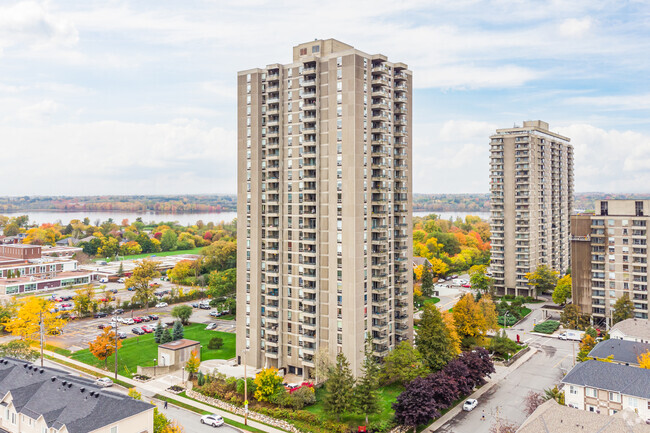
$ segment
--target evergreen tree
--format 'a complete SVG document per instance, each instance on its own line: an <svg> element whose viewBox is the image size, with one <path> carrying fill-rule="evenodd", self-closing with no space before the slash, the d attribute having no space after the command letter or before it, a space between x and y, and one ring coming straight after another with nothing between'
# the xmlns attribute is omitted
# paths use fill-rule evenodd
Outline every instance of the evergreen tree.
<svg viewBox="0 0 650 433"><path fill-rule="evenodd" d="M623 320L631 318L634 316L634 304L629 298L628 294L626 292L618 299L614 305L613 320L613 325Z"/></svg>
<svg viewBox="0 0 650 433"><path fill-rule="evenodd" d="M177 320L174 324L172 331L172 336L173 340L178 340L183 338L184 336L184 330L182 324L180 320Z"/></svg>
<svg viewBox="0 0 650 433"><path fill-rule="evenodd" d="M160 342L163 344L173 341L172 335L169 329L165 329L162 334Z"/></svg>
<svg viewBox="0 0 650 433"><path fill-rule="evenodd" d="M378 392L380 367L373 354L373 344L372 337L370 334L365 342L364 359L362 366L362 375L359 379L354 391L355 412L365 415L365 424L368 425L368 414L376 413L380 411L380 397Z"/></svg>
<svg viewBox="0 0 650 433"><path fill-rule="evenodd" d="M117 273L119 277L123 277L124 275L123 263L121 261Z"/></svg>
<svg viewBox="0 0 650 433"><path fill-rule="evenodd" d="M336 360L336 364L331 367L328 376L328 380L325 385L326 391L324 402L325 411L331 415L336 415L337 421L340 421L340 415L350 410L353 404L353 387L354 381L348 361L342 353L338 353Z"/></svg>
<svg viewBox="0 0 650 433"><path fill-rule="evenodd" d="M415 338L415 342L417 349L422 355L424 362L432 372L440 370L451 360L456 356L453 350L453 343L447 327L444 322L441 314L432 302L424 305L423 312L418 331Z"/></svg>
<svg viewBox="0 0 650 433"><path fill-rule="evenodd" d="M424 265L422 273L422 293L426 296L433 296L433 290L434 286L431 268L427 265Z"/></svg>
<svg viewBox="0 0 650 433"><path fill-rule="evenodd" d="M159 321L155 329L154 334L154 339L157 344L160 344L162 339L163 331L164 333L164 328L162 327L162 323Z"/></svg>

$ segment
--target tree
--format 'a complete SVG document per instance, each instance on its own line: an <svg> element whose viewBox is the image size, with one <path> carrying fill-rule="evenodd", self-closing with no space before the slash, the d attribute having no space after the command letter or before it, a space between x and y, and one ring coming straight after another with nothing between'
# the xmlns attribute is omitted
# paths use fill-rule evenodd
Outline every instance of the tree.
<svg viewBox="0 0 650 433"><path fill-rule="evenodd" d="M556 286L558 278L558 272L550 268L546 265L539 265L534 273L527 273L526 277L530 286L534 287L536 298L541 293L552 291Z"/></svg>
<svg viewBox="0 0 650 433"><path fill-rule="evenodd" d="M208 344L208 349L212 350L216 350L220 349L223 345L223 339L220 337L215 337L211 338Z"/></svg>
<svg viewBox="0 0 650 433"><path fill-rule="evenodd" d="M215 270L220 271L236 267L237 246L235 242L223 240L218 240L205 248L200 252L204 257L203 264L205 272L210 272Z"/></svg>
<svg viewBox="0 0 650 433"><path fill-rule="evenodd" d="M426 296L433 296L433 290L434 286L432 274L431 270L429 266L425 265L423 270L422 277L422 293Z"/></svg>
<svg viewBox="0 0 650 433"><path fill-rule="evenodd" d="M76 295L74 301L74 310L79 317L83 317L87 315L91 311L95 294L94 288L91 283L75 291Z"/></svg>
<svg viewBox="0 0 650 433"><path fill-rule="evenodd" d="M336 362L332 367L328 375L329 379L325 384L326 393L324 399L324 407L326 412L331 415L336 415L337 421L340 421L340 415L351 410L353 403L353 387L354 381L348 361L343 353L337 353Z"/></svg>
<svg viewBox="0 0 650 433"><path fill-rule="evenodd" d="M484 334L488 330L498 330L498 314L496 310L496 307L489 294L483 295L478 302L479 307L484 320L485 325L485 329Z"/></svg>
<svg viewBox="0 0 650 433"><path fill-rule="evenodd" d="M395 411L395 418L398 423L408 427L412 427L415 431L418 425L424 424L441 415L438 406L434 400L434 391L427 379L418 377L408 384L405 390L397 397L397 401L392 406Z"/></svg>
<svg viewBox="0 0 650 433"><path fill-rule="evenodd" d="M192 307L188 305L178 305L173 308L171 314L174 317L179 319L183 325L189 325L189 319L193 313Z"/></svg>
<svg viewBox="0 0 650 433"><path fill-rule="evenodd" d="M176 422L170 421L168 425L163 429L161 433L184 433L184 429Z"/></svg>
<svg viewBox="0 0 650 433"><path fill-rule="evenodd" d="M414 282L421 281L425 266L426 265L418 265L413 268L414 275Z"/></svg>
<svg viewBox="0 0 650 433"><path fill-rule="evenodd" d="M527 416L529 416L545 401L544 396L540 393L531 390L527 394L524 399L524 410Z"/></svg>
<svg viewBox="0 0 650 433"><path fill-rule="evenodd" d="M159 321L156 326L155 328L154 335L154 339L157 344L160 344L162 340L163 332L164 334L164 329L161 322Z"/></svg>
<svg viewBox="0 0 650 433"><path fill-rule="evenodd" d="M214 271L210 273L208 282L209 288L207 291L208 296L215 298L232 295L236 293L236 268L232 268L221 271Z"/></svg>
<svg viewBox="0 0 650 433"><path fill-rule="evenodd" d="M17 303L15 315L5 321L5 330L13 335L18 336L22 339L35 339L39 338L40 330L40 322L42 318L45 335L51 335L60 332L65 325L66 321L60 317L60 313L51 313L54 308L54 303L45 299L33 296L28 296Z"/></svg>
<svg viewBox="0 0 650 433"><path fill-rule="evenodd" d="M110 327L105 327L102 332L96 337L94 341L89 342L89 347L90 351L96 358L105 362L105 367L107 370L107 358L114 354L116 350L120 348L122 344L120 340L116 338L116 332Z"/></svg>
<svg viewBox="0 0 650 433"><path fill-rule="evenodd" d="M319 347L314 357L315 371L315 375L316 383L320 383L327 380L328 374L332 366L332 361L329 355L328 347L323 345Z"/></svg>
<svg viewBox="0 0 650 433"><path fill-rule="evenodd" d="M571 275L566 275L560 278L553 292L552 297L553 302L560 305L564 305L566 303L567 299L571 298L572 291L572 280Z"/></svg>
<svg viewBox="0 0 650 433"><path fill-rule="evenodd" d="M169 343L169 342L173 341L173 338L171 333L169 329L164 329L166 330L163 330L160 341L161 344Z"/></svg>
<svg viewBox="0 0 650 433"><path fill-rule="evenodd" d="M418 331L415 338L415 344L418 350L422 355L423 361L430 371L434 372L443 368L448 362L454 358L456 354L453 346L451 337L439 311L435 305L429 303L424 305L423 312Z"/></svg>
<svg viewBox="0 0 650 433"><path fill-rule="evenodd" d="M449 349L455 356L461 354L461 340L457 332L455 322L452 314L448 311L442 311L441 314L449 336L450 340L450 347Z"/></svg>
<svg viewBox="0 0 650 433"><path fill-rule="evenodd" d="M446 409L459 397L457 381L452 377L443 371L439 371L428 376L426 379L433 390L433 399L440 410Z"/></svg>
<svg viewBox="0 0 650 433"><path fill-rule="evenodd" d="M501 332L496 334L490 341L488 348L497 355L506 359L513 354L516 353L519 347L518 344L509 338L504 330Z"/></svg>
<svg viewBox="0 0 650 433"><path fill-rule="evenodd" d="M380 411L380 397L378 392L380 367L373 354L373 344L372 337L368 336L365 343L364 350L364 359L361 368L362 374L359 378L354 390L354 405L356 412L365 415L365 424L368 425L368 415L376 413Z"/></svg>
<svg viewBox="0 0 650 433"><path fill-rule="evenodd" d="M37 351L33 350L28 342L24 340L13 340L5 344L0 345L0 357L12 357L23 360L28 362L32 362L39 358L40 355Z"/></svg>
<svg viewBox="0 0 650 433"><path fill-rule="evenodd" d="M633 302L629 298L629 294L625 293L619 298L618 298L614 305L614 311L612 315L613 325L621 321L634 317L634 306Z"/></svg>
<svg viewBox="0 0 650 433"><path fill-rule="evenodd" d="M475 301L473 296L468 293L461 298L454 307L453 312L453 317L456 324L458 334L462 337L474 337L482 335L486 331L487 326L480 307Z"/></svg>
<svg viewBox="0 0 650 433"><path fill-rule="evenodd" d="M177 244L177 236L174 230L169 229L162 233L162 236L160 240L161 251L172 251L176 250Z"/></svg>
<svg viewBox="0 0 650 433"><path fill-rule="evenodd" d="M193 274L192 267L193 261L189 260L182 260L175 265L172 269L167 272L167 275L172 282L179 284L183 284L187 278Z"/></svg>
<svg viewBox="0 0 650 433"><path fill-rule="evenodd" d="M172 339L174 340L178 340L183 338L184 336L184 329L182 324L180 320L178 320L174 322L174 323L172 331Z"/></svg>
<svg viewBox="0 0 650 433"><path fill-rule="evenodd" d="M571 329L586 329L590 324L590 319L589 315L581 314L579 309L577 305L573 304L566 304L560 316L560 322L564 328Z"/></svg>
<svg viewBox="0 0 650 433"><path fill-rule="evenodd" d="M421 355L419 351L414 348L409 341L402 341L384 358L383 369L383 375L386 380L391 381L396 381L404 385L406 385L417 377L421 376L425 376L428 372Z"/></svg>
<svg viewBox="0 0 650 433"><path fill-rule="evenodd" d="M187 362L186 361L185 370L188 372L189 376L188 380L191 380L196 372L198 372L201 361L200 361L198 352L196 349L191 352L191 355Z"/></svg>
<svg viewBox="0 0 650 433"><path fill-rule="evenodd" d="M491 293L492 289L493 279L486 274L487 270L487 265L476 265L471 267L469 271L471 287L479 293L486 294Z"/></svg>
<svg viewBox="0 0 650 433"><path fill-rule="evenodd" d="M196 246L195 242L192 235L191 234L186 232L182 232L179 236L177 240L177 249L180 250L189 250L195 248Z"/></svg>
<svg viewBox="0 0 650 433"><path fill-rule="evenodd" d="M259 401L270 401L270 399L282 385L282 377L278 375L278 370L274 367L262 369L256 376L255 379L256 390L255 388L254 397Z"/></svg>
<svg viewBox="0 0 650 433"><path fill-rule="evenodd" d="M545 389L544 400L546 401L552 399L553 399L559 404L564 406L565 402L564 392L559 391L558 387L556 386L552 388Z"/></svg>
<svg viewBox="0 0 650 433"><path fill-rule="evenodd" d="M580 345L579 344L580 349L577 355L577 361L582 362L588 359L588 355L595 346L596 342L594 338L590 334L585 334L582 339Z"/></svg>
<svg viewBox="0 0 650 433"><path fill-rule="evenodd" d="M640 354L637 358L640 368L649 369L650 369L650 350L649 350L644 353Z"/></svg>
<svg viewBox="0 0 650 433"><path fill-rule="evenodd" d="M142 303L148 311L150 301L153 297L154 288L150 286L150 281L160 275L156 268L158 264L154 261L149 259L144 259L137 264L132 273L132 276L125 281L125 285L128 287L133 287L135 292L133 298L134 301Z"/></svg>
<svg viewBox="0 0 650 433"><path fill-rule="evenodd" d="M123 264L121 261L120 263L117 274L119 277L123 277L125 275L124 271Z"/></svg>

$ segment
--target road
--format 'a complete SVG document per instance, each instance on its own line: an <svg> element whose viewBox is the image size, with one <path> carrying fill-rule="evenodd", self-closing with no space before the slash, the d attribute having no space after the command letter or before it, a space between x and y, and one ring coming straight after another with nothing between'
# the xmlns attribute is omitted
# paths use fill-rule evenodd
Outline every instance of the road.
<svg viewBox="0 0 650 433"><path fill-rule="evenodd" d="M519 425L527 418L524 409L524 400L529 391L544 393L544 389L551 388L559 383L565 372L573 366L573 343L545 337L531 336L527 342L532 347L536 348L537 352L533 356L495 385L478 399L479 403L476 409L471 412L463 411L444 425L435 431L443 433L487 433L497 416ZM486 421L482 421L480 416L485 413Z"/></svg>
<svg viewBox="0 0 650 433"><path fill-rule="evenodd" d="M217 431L220 433L225 433L223 432L232 433L241 432L241 430L226 424L217 428L201 424L200 419L201 415L177 407L170 404L167 409L162 408L162 403L156 402L159 409L169 418L175 421L182 426L185 432L212 432Z"/></svg>

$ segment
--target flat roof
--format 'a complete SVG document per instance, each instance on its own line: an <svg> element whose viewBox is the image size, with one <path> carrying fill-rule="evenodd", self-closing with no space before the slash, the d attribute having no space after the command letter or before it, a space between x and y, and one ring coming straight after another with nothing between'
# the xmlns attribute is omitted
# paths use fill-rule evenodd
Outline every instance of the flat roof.
<svg viewBox="0 0 650 433"><path fill-rule="evenodd" d="M197 345L200 345L200 342L192 340L182 339L171 341L171 342L159 345L159 348L162 348L170 350L178 350Z"/></svg>
<svg viewBox="0 0 650 433"><path fill-rule="evenodd" d="M92 272L81 271L77 270L78 271L71 271L61 272L57 273L56 277L51 277L41 278L34 276L27 276L18 278L4 279L0 279L0 287L15 286L13 285L22 284L37 283L41 282L54 281L69 278L75 278L88 276L95 274Z"/></svg>

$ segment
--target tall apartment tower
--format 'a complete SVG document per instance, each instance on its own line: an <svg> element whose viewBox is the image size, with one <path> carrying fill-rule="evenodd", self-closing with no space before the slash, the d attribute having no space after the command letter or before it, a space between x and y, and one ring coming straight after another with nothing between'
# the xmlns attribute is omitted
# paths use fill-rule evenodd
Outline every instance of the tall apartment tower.
<svg viewBox="0 0 650 433"><path fill-rule="evenodd" d="M293 47L293 62L238 72L238 181L237 351L239 357L247 347L246 364L257 367L275 367L306 378L314 377L315 357L319 350L333 358L342 351L357 374L362 361L365 337L372 334L375 357L384 357L400 340L412 339L412 272L409 262L412 252L411 214L412 206L412 130L412 74L404 63L392 63L383 55L369 55L331 38L306 43Z"/></svg>
<svg viewBox="0 0 650 433"><path fill-rule="evenodd" d="M550 131L548 123L538 120L524 122L523 126L497 130L491 137L491 170L490 181L491 203L491 266L497 294L532 295L532 288L527 284L526 273L534 272L538 265L544 264L563 274L570 265L569 226L573 203L573 147L569 143L570 139Z"/></svg>
<svg viewBox="0 0 650 433"><path fill-rule="evenodd" d="M650 239L647 228L650 224L650 200L604 200L596 202L595 213L575 215L571 217L572 287L572 302L577 305L582 313L592 315L595 324L608 327L612 325L613 306L618 298L626 294L634 305L634 317L648 320L648 280L650 276L648 269L648 243Z"/></svg>

